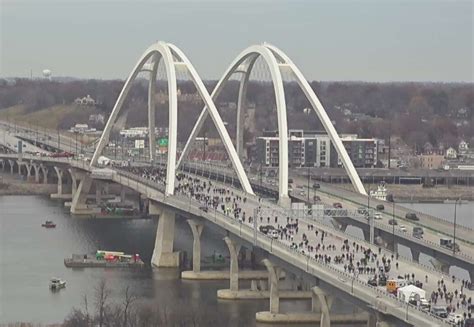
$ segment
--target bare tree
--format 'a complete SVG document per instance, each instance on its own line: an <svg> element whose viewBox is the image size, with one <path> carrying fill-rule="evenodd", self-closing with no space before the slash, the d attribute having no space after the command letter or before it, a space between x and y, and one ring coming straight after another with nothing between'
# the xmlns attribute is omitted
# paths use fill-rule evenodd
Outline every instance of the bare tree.
<svg viewBox="0 0 474 327"><path fill-rule="evenodd" d="M105 279L102 279L96 287L95 289L95 293L96 307L98 315L98 321L99 327L100 327L104 326L106 315L107 303L110 292L107 288Z"/></svg>
<svg viewBox="0 0 474 327"><path fill-rule="evenodd" d="M124 327L128 327L130 311L131 310L134 303L137 299L136 295L135 295L130 291L130 287L128 285L125 289L124 293L123 310L123 322L122 326Z"/></svg>

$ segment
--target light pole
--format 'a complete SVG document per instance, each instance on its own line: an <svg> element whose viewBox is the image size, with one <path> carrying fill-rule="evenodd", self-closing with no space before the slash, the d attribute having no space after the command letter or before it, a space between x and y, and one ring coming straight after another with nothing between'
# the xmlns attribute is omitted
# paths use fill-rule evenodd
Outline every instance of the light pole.
<svg viewBox="0 0 474 327"><path fill-rule="evenodd" d="M310 167L309 162L307 165L308 169L308 173L307 190L307 200L309 206L310 204Z"/></svg>
<svg viewBox="0 0 474 327"><path fill-rule="evenodd" d="M456 249L456 228L457 210L457 204L460 199L456 199L455 201L454 212L454 219L453 234L453 238L454 242L453 247L453 256L455 255Z"/></svg>
<svg viewBox="0 0 474 327"><path fill-rule="evenodd" d="M394 224L395 216L395 202L393 202L392 209L392 226L393 244L393 251L397 253L398 252L395 246L395 222Z"/></svg>

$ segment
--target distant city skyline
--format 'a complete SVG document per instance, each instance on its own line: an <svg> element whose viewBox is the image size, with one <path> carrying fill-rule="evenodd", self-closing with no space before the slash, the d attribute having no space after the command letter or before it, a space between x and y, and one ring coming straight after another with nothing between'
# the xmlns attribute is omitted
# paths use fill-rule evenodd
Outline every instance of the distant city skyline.
<svg viewBox="0 0 474 327"><path fill-rule="evenodd" d="M58 0L0 0L0 77L29 77L32 70L34 76L40 76L43 69L51 69L53 76L68 76L82 78L125 79L144 50L153 42L162 40L176 44L188 56L203 79L218 79L233 59L247 46L266 41L277 46L290 56L308 80L389 82L394 81L474 82L473 49L474 40L473 33L474 1L403 0L395 1L341 1L279 0L239 1L235 0L217 1L148 1L132 2L109 0L96 1Z"/></svg>

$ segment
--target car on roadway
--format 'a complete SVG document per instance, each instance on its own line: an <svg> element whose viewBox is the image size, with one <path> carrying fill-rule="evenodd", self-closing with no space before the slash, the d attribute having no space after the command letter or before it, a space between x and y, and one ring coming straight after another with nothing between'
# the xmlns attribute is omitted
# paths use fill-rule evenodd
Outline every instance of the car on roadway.
<svg viewBox="0 0 474 327"><path fill-rule="evenodd" d="M396 219L391 219L388 221L389 225L398 225L398 223Z"/></svg>
<svg viewBox="0 0 474 327"><path fill-rule="evenodd" d="M318 183L314 183L313 185L313 189L320 189L320 184Z"/></svg>
<svg viewBox="0 0 474 327"><path fill-rule="evenodd" d="M410 212L406 214L405 217L407 219L415 221L418 221L419 219L416 214L417 213Z"/></svg>
<svg viewBox="0 0 474 327"><path fill-rule="evenodd" d="M319 196L315 195L313 197L313 201L317 202L322 200L321 199Z"/></svg>
<svg viewBox="0 0 474 327"><path fill-rule="evenodd" d="M407 227L404 225L400 225L400 227L399 225L400 231L405 232L407 232Z"/></svg>
<svg viewBox="0 0 474 327"><path fill-rule="evenodd" d="M448 314L446 308L442 306L432 306L430 312L431 310L431 313L441 318L447 318Z"/></svg>
<svg viewBox="0 0 474 327"><path fill-rule="evenodd" d="M380 212L375 212L374 215L374 219L377 220L381 220L382 218L382 216Z"/></svg>
<svg viewBox="0 0 474 327"><path fill-rule="evenodd" d="M376 206L376 210L379 211L383 211L385 209L383 204L379 204Z"/></svg>
<svg viewBox="0 0 474 327"><path fill-rule="evenodd" d="M333 207L337 209L342 209L343 207L341 203L337 202L335 202L334 204L333 202Z"/></svg>
<svg viewBox="0 0 474 327"><path fill-rule="evenodd" d="M259 231L265 234L268 234L270 231L275 229L274 226L270 225L262 225L260 226L259 227Z"/></svg>
<svg viewBox="0 0 474 327"><path fill-rule="evenodd" d="M269 236L274 239L278 239L280 236L280 231L277 229L272 229L274 230L270 230L267 234Z"/></svg>
<svg viewBox="0 0 474 327"><path fill-rule="evenodd" d="M302 189L299 193L299 195L303 196L306 195L305 191L303 190Z"/></svg>
<svg viewBox="0 0 474 327"><path fill-rule="evenodd" d="M422 227L416 226L414 226L412 232L413 237L418 238L423 238L424 231Z"/></svg>
<svg viewBox="0 0 474 327"><path fill-rule="evenodd" d="M208 212L208 207L206 206L200 206L199 209L205 212Z"/></svg>
<svg viewBox="0 0 474 327"><path fill-rule="evenodd" d="M447 317L448 322L458 325L462 323L464 319L463 315L458 313L449 313Z"/></svg>

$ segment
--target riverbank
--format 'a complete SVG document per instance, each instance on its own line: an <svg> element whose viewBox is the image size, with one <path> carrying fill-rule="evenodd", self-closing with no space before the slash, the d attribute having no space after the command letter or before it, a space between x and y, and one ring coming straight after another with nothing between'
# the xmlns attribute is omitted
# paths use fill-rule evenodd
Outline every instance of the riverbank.
<svg viewBox="0 0 474 327"><path fill-rule="evenodd" d="M449 186L440 185L430 188L425 188L420 185L386 184L388 194L392 194L396 202L408 202L431 203L443 203L447 201L452 201L457 199L461 199L467 201L474 201L474 186ZM348 184L338 185L333 184L332 186L340 187L349 190L353 190L352 185ZM377 185L371 184L363 184L366 190L372 190L376 189Z"/></svg>
<svg viewBox="0 0 474 327"><path fill-rule="evenodd" d="M55 193L57 189L57 184L45 184L29 183L20 176L18 174L0 173L0 196L3 195L49 195Z"/></svg>

